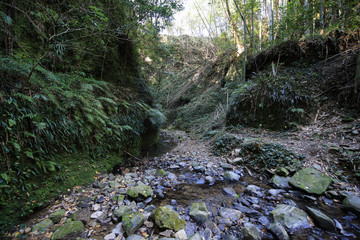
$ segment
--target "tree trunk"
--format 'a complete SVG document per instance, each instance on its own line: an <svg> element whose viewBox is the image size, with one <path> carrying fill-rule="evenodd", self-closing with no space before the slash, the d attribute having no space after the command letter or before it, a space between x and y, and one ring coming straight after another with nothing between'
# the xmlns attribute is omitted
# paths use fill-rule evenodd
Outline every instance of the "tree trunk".
<svg viewBox="0 0 360 240"><path fill-rule="evenodd" d="M246 64L247 50L246 46L247 42L247 38L246 27L247 27L246 20L246 13L245 8L246 4L246 0L244 0L244 20L243 18L244 22L244 55L243 72L243 80L246 81Z"/></svg>
<svg viewBox="0 0 360 240"><path fill-rule="evenodd" d="M357 67L355 79L354 91L356 100L359 104L360 98L359 100L360 86L360 53L358 54L357 63Z"/></svg>
<svg viewBox="0 0 360 240"><path fill-rule="evenodd" d="M237 54L239 55L243 52L243 48L241 44L240 38L239 38L237 29L234 21L231 14L228 0L225 0L226 7L226 11L230 22L230 24L233 34L234 37L237 50Z"/></svg>

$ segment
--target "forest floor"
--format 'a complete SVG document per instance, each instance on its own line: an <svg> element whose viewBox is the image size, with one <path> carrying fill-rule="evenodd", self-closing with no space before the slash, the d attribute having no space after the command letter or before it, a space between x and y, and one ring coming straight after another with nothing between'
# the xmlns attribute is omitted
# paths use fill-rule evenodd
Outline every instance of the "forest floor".
<svg viewBox="0 0 360 240"><path fill-rule="evenodd" d="M229 134L242 139L255 139L260 142L269 142L279 144L296 153L304 156L302 167L311 167L332 177L333 181L325 192L320 194L310 194L290 186L280 186L270 182L269 172L257 172L256 166L249 164L235 164L233 154L214 156L212 141L201 141L189 137L185 132L173 130L162 132L160 146L143 159L133 160L132 166L119 168L118 173L99 174L92 185L85 187L75 187L69 195L65 195L45 209L35 215L19 228L11 235L31 239L75 239L81 237L89 239L240 239L250 237L257 239L273 239L281 236L280 229L284 229L289 239L308 239L308 235L316 239L358 239L360 235L360 220L352 212L342 211L344 196L359 194L358 183L355 178L348 181L345 169L341 166L350 152L357 153L360 149L360 119L344 122L343 116L334 114L330 116L319 112L317 121L310 125L300 127L297 131L277 132L244 128L232 130ZM186 221L185 231L162 226L154 215L154 209L165 205ZM302 209L307 212L304 219L294 213L297 219L280 221L284 227L277 227L271 223L277 211L281 211L284 206L288 207L287 211ZM130 197L128 189L141 185L150 186L153 191L151 196L141 197ZM132 221L131 231L127 226L124 212L139 213L144 217L140 222ZM60 229L69 228L71 224L80 221L81 229L58 238ZM330 227L313 215L309 207L318 209L330 219ZM195 202L205 203L207 209L194 214L192 209ZM54 221L50 225L35 229L37 224L48 220ZM60 210L61 214L58 219L53 215Z"/></svg>

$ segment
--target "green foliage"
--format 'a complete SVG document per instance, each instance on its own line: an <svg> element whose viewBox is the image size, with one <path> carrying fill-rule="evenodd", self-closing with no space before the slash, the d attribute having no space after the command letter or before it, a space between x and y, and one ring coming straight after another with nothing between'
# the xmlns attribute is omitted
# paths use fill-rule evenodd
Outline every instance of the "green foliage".
<svg viewBox="0 0 360 240"><path fill-rule="evenodd" d="M223 134L225 135L221 135L215 139L212 143L212 151L215 155L219 155L228 154L234 149L237 147L241 146L240 145L243 141L240 139L232 135L228 134Z"/></svg>

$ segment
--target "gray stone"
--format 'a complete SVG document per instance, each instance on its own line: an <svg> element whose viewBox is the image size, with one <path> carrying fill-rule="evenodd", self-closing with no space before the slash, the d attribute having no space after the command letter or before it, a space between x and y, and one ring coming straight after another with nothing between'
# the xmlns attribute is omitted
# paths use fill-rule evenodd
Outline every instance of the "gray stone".
<svg viewBox="0 0 360 240"><path fill-rule="evenodd" d="M323 213L319 210L310 207L306 207L306 209L311 218L314 220L317 225L327 230L334 231L336 228L335 222L329 217Z"/></svg>
<svg viewBox="0 0 360 240"><path fill-rule="evenodd" d="M343 202L342 209L347 210L345 211L350 211L354 213L359 217L360 217L360 198L357 196L353 194L349 194L344 200Z"/></svg>
<svg viewBox="0 0 360 240"><path fill-rule="evenodd" d="M141 214L137 212L130 212L132 213L127 213L123 215L122 219L123 227L125 231L128 235L132 235L134 233L141 227L145 220L144 216Z"/></svg>
<svg viewBox="0 0 360 240"><path fill-rule="evenodd" d="M137 235L130 235L130 236L125 239L128 240L144 240L146 239L141 236Z"/></svg>
<svg viewBox="0 0 360 240"><path fill-rule="evenodd" d="M229 219L234 222L238 221L239 220L244 216L242 212L238 210L230 208L220 208L220 210L219 212L221 217Z"/></svg>
<svg viewBox="0 0 360 240"><path fill-rule="evenodd" d="M329 186L332 180L330 177L312 168L304 168L296 173L290 180L289 183L293 186L306 192L313 194L317 194L319 195L326 191L326 190Z"/></svg>
<svg viewBox="0 0 360 240"><path fill-rule="evenodd" d="M222 189L224 190L223 191L227 194L231 196L236 197L237 195L235 191L232 187L226 187Z"/></svg>
<svg viewBox="0 0 360 240"><path fill-rule="evenodd" d="M115 181L110 181L109 184L111 188L119 188L121 186L118 181L114 180Z"/></svg>
<svg viewBox="0 0 360 240"><path fill-rule="evenodd" d="M255 185L248 185L246 188L247 191L259 197L263 197L265 195L261 192L261 188Z"/></svg>
<svg viewBox="0 0 360 240"><path fill-rule="evenodd" d="M277 222L273 223L272 223L268 226L268 230L279 240L289 240L289 236L287 232L281 224Z"/></svg>
<svg viewBox="0 0 360 240"><path fill-rule="evenodd" d="M282 189L270 189L269 192L271 195L276 197L278 194L283 193L286 191Z"/></svg>
<svg viewBox="0 0 360 240"><path fill-rule="evenodd" d="M92 219L96 219L102 221L106 216L107 215L103 212L101 211L98 211L94 212L91 216Z"/></svg>
<svg viewBox="0 0 360 240"><path fill-rule="evenodd" d="M271 183L276 187L279 188L289 188L289 184L288 184L291 178L292 177L283 177L276 175L275 175L268 181Z"/></svg>
<svg viewBox="0 0 360 240"><path fill-rule="evenodd" d="M116 238L116 234L115 233L111 233L107 235L104 237L104 240L115 240Z"/></svg>
<svg viewBox="0 0 360 240"><path fill-rule="evenodd" d="M262 234L261 230L257 228L254 224L249 223L245 223L243 228L242 229L242 233L244 237L244 239L249 240L261 240L262 236Z"/></svg>
<svg viewBox="0 0 360 240"><path fill-rule="evenodd" d="M206 221L209 217L210 216L210 212L208 211L205 203L193 203L192 205L191 203L189 214L194 220L200 223L202 223Z"/></svg>
<svg viewBox="0 0 360 240"><path fill-rule="evenodd" d="M308 228L310 227L310 224L307 218L307 214L302 210L298 208L289 205L281 204L274 209L271 213L275 222L278 222L289 229Z"/></svg>
<svg viewBox="0 0 360 240"><path fill-rule="evenodd" d="M214 178L210 176L206 176L205 179L205 181L209 183L211 185L213 185L215 181L215 179Z"/></svg>
<svg viewBox="0 0 360 240"><path fill-rule="evenodd" d="M64 215L65 214L65 210L63 209L61 209L49 215L49 219L51 219L55 224L60 222L60 221Z"/></svg>
<svg viewBox="0 0 360 240"><path fill-rule="evenodd" d="M59 227L54 233L51 238L51 239L55 240L66 239L76 239L76 237L80 237L82 235L84 227L83 223L80 221L70 221L64 225Z"/></svg>
<svg viewBox="0 0 360 240"><path fill-rule="evenodd" d="M188 240L202 240L202 238L200 234L198 233L194 233L196 234L191 235Z"/></svg>
<svg viewBox="0 0 360 240"><path fill-rule="evenodd" d="M232 171L228 171L224 173L224 179L228 181L239 181L240 177L241 176Z"/></svg>
<svg viewBox="0 0 360 240"><path fill-rule="evenodd" d="M129 213L133 210L128 206L120 206L120 207L116 209L113 211L113 215L114 215L118 218L120 218L127 213Z"/></svg>
<svg viewBox="0 0 360 240"><path fill-rule="evenodd" d="M179 239L180 240L184 240L188 239L187 236L187 235L184 229L182 229L180 230L174 234L175 238Z"/></svg>
<svg viewBox="0 0 360 240"><path fill-rule="evenodd" d="M32 231L39 231L37 232L43 231L48 228L52 227L54 224L52 220L50 219L46 219L38 223L32 227Z"/></svg>

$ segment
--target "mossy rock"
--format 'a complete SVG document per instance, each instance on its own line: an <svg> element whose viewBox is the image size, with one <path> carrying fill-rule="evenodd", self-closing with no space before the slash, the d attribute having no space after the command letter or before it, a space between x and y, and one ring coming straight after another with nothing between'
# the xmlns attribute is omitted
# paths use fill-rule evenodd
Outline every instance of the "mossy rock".
<svg viewBox="0 0 360 240"><path fill-rule="evenodd" d="M161 176L162 177L166 176L166 171L163 169L157 169L156 172L156 176Z"/></svg>
<svg viewBox="0 0 360 240"><path fill-rule="evenodd" d="M52 220L51 219L47 219L45 220L44 220L40 222L32 227L32 231L43 231L48 228L52 227L54 224Z"/></svg>
<svg viewBox="0 0 360 240"><path fill-rule="evenodd" d="M131 208L128 206L120 206L119 208L114 210L113 214L118 218L120 218L126 214L132 212Z"/></svg>
<svg viewBox="0 0 360 240"><path fill-rule="evenodd" d="M209 217L210 216L210 212L208 211L205 203L194 203L190 205L190 209L189 214L194 220L201 223L206 221Z"/></svg>
<svg viewBox="0 0 360 240"><path fill-rule="evenodd" d="M64 215L65 214L65 210L63 209L61 209L49 215L49 219L51 219L55 224L60 222L60 221Z"/></svg>
<svg viewBox="0 0 360 240"><path fill-rule="evenodd" d="M62 226L57 229L54 233L51 238L52 240L69 239L76 239L76 237L78 237L82 234L84 227L83 223L80 221L69 221L69 222Z"/></svg>
<svg viewBox="0 0 360 240"><path fill-rule="evenodd" d="M154 211L154 215L155 223L161 228L172 229L170 230L178 231L182 229L185 229L186 225L186 221L180 217L180 215L176 212L164 206L163 207L159 207Z"/></svg>
<svg viewBox="0 0 360 240"><path fill-rule="evenodd" d="M130 187L127 191L127 195L133 198L143 197L145 198L150 197L153 193L153 191L151 187L147 185L143 184L139 184L139 185L132 187Z"/></svg>
<svg viewBox="0 0 360 240"><path fill-rule="evenodd" d="M132 213L127 213L123 215L122 219L123 227L125 231L128 235L132 235L133 234L141 227L145 220L145 217L141 214L137 212L130 212Z"/></svg>
<svg viewBox="0 0 360 240"><path fill-rule="evenodd" d="M317 194L319 195L326 191L332 181L332 178L323 173L320 172L312 168L304 168L296 173L290 180L289 183L293 186L306 192L312 194Z"/></svg>

